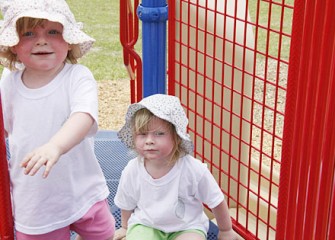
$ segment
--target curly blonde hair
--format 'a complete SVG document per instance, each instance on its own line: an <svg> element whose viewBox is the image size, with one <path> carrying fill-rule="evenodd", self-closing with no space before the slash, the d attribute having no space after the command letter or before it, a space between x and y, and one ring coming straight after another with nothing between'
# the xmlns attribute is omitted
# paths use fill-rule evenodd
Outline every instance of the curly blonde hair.
<svg viewBox="0 0 335 240"><path fill-rule="evenodd" d="M23 33L28 29L33 29L37 27L38 26L43 26L44 22L49 20L45 19L41 19L28 17L22 17L17 20L16 25L16 30L19 35ZM8 63L9 69L14 70L18 69L17 68L16 66L21 63L20 62L16 54L12 52L11 48L10 47L6 50L0 53L0 57L2 58L1 63L2 65L6 65L3 63ZM77 63L77 61L80 55L80 48L78 44L70 44L70 49L72 50L69 50L66 58L65 61L73 64Z"/></svg>

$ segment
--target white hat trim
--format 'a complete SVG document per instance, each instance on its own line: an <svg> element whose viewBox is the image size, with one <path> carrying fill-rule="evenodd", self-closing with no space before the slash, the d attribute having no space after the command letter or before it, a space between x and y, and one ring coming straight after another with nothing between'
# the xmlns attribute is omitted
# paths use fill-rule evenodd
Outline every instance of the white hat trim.
<svg viewBox="0 0 335 240"><path fill-rule="evenodd" d="M4 51L11 47L16 45L19 41L19 37L16 31L16 21L22 17L28 17L44 19L54 22L60 22L63 26L63 37L66 42L70 44L78 44L81 51L79 57L81 57L89 51L95 41L95 40L82 31L82 23L77 23L73 15L66 2L62 0L4 0L0 3L4 18L0 32L0 51Z"/></svg>
<svg viewBox="0 0 335 240"><path fill-rule="evenodd" d="M182 142L181 144L186 153L193 153L193 144L187 132L188 120L178 98L174 96L162 94L156 94L142 99L139 103L135 103L129 106L128 110L126 115L125 124L120 130L117 134L121 141L126 144L126 146L130 148L134 148L133 137L132 133L131 122L132 118L137 111L143 108L147 109L157 117L173 124L179 137L181 138Z"/></svg>

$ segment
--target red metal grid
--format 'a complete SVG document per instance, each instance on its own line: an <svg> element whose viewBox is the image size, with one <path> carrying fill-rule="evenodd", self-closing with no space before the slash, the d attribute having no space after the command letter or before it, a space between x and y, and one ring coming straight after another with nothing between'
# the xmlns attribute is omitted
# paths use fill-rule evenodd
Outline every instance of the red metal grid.
<svg viewBox="0 0 335 240"><path fill-rule="evenodd" d="M229 204L233 207L232 215L235 229L246 239L274 239L276 229L276 214L278 206L279 173L281 165L281 148L282 144L289 48L291 34L290 29L293 11L293 1L286 3L282 1L195 1L182 0L178 1L169 1L169 43L168 55L169 93L180 97L190 120L189 130L196 147L194 155L208 164L211 171L221 185ZM250 28L254 36L250 42ZM245 5L243 10L241 3Z"/></svg>

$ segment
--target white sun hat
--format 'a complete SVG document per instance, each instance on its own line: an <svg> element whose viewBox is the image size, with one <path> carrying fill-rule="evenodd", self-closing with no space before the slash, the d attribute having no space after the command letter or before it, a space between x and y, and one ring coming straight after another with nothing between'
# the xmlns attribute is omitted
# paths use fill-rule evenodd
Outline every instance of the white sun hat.
<svg viewBox="0 0 335 240"><path fill-rule="evenodd" d="M120 139L124 143L130 148L134 148L134 147L131 123L132 118L137 111L144 108L148 109L154 115L159 118L167 121L171 123L175 126L176 131L182 141L181 145L186 153L193 153L193 144L187 132L188 120L178 97L173 96L164 94L154 94L143 99L139 102L130 105L126 114L125 121L125 125L119 130L117 134Z"/></svg>
<svg viewBox="0 0 335 240"><path fill-rule="evenodd" d="M16 23L19 18L25 17L29 17L42 19L46 19L53 22L60 22L63 26L63 37L66 42L70 44L78 44L80 48L80 55L77 57L81 57L86 53L87 53L95 41L95 40L86 34L81 30L82 26L82 23L77 23L74 16L65 0L1 0L0 5L3 17L4 17L0 31L0 51L6 51L10 47L17 45L19 41L19 37L16 30Z"/></svg>

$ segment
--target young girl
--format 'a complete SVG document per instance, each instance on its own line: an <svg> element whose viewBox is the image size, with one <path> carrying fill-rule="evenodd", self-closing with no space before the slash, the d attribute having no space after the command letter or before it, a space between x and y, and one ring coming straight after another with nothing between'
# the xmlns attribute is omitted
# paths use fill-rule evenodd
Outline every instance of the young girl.
<svg viewBox="0 0 335 240"><path fill-rule="evenodd" d="M126 236L127 240L169 239L188 240L204 240L209 227L209 220L203 210L203 202L211 208L216 218L219 230L218 239L232 240L237 238L237 234L233 231L227 205L222 192L212 175L205 165L190 155L193 151L193 145L186 131L188 120L177 97L161 94L157 94L148 97L137 103L130 105L126 117L125 124L118 133L119 138L129 147L137 151L138 157L131 160L123 171L114 201L121 210L121 221L122 227L116 231L114 239L121 239Z"/></svg>
<svg viewBox="0 0 335 240"><path fill-rule="evenodd" d="M93 137L97 130L98 110L97 89L95 80L89 69L76 63L78 58L84 55L92 46L94 39L82 32L67 4L64 0L1 0L1 8L4 18L3 27L0 31L0 46L3 65L13 70L1 82L1 96L5 129L8 135L10 151L9 167L12 191L14 217L17 240L63 240L70 239L70 229L76 232L84 239L98 240L113 239L115 223L106 200L109 193L104 176L94 153L94 141Z"/></svg>

